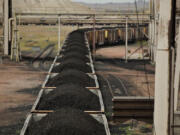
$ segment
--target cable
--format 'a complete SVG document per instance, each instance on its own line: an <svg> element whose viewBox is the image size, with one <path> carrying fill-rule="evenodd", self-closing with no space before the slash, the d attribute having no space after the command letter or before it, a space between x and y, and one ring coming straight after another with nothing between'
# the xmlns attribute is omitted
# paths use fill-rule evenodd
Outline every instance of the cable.
<svg viewBox="0 0 180 135"><path fill-rule="evenodd" d="M143 47L142 41L140 39L140 45L142 49L142 54L143 52L142 56L143 54L143 65L144 69L145 77L147 83L147 87L149 98L150 100L151 95L150 94L150 90L149 85L147 72L145 60L144 58ZM138 37L140 33L139 30L140 32L139 24L140 26L139 21L139 16L138 12L137 1L135 0L135 5L137 18L138 24L137 22L138 35ZM145 0L144 0L144 4L145 2ZM145 8L145 7L146 6L142 7ZM143 11L145 10L144 8ZM143 14L144 16L144 11Z"/></svg>
<svg viewBox="0 0 180 135"><path fill-rule="evenodd" d="M144 64L144 69L145 73L144 71L145 74L146 82L148 82L148 76L147 73L146 64L144 60L144 56L143 57L143 61L144 61L143 66ZM137 7L137 3L136 0L135 0L136 14L137 14L138 24L139 26L139 19ZM150 95L149 82L147 85L147 86L149 97L149 101L150 99ZM153 127L154 130L154 134L156 135L156 132L154 122L153 125L154 129ZM142 43L140 40L141 45L142 47ZM139 32L139 28L138 26L138 30ZM144 2L145 4L145 0L144 0ZM144 11L144 9L142 10ZM142 13L144 14L144 12ZM144 8L145 8L145 7L144 6Z"/></svg>

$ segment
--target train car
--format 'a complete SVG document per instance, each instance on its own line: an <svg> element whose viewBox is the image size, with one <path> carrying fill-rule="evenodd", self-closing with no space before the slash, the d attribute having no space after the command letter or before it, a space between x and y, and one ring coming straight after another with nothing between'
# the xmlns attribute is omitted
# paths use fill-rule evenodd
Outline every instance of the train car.
<svg viewBox="0 0 180 135"><path fill-rule="evenodd" d="M126 28L122 27L118 27L116 28L97 28L95 34L95 41L96 47L104 45L109 45L124 44L126 40ZM148 34L148 27L138 27L140 28L134 27L129 27L128 32L128 41L129 43L133 43L138 40L145 40L148 38L146 37ZM91 45L93 44L93 37L94 31L93 33L92 29L89 29L87 33L88 40Z"/></svg>

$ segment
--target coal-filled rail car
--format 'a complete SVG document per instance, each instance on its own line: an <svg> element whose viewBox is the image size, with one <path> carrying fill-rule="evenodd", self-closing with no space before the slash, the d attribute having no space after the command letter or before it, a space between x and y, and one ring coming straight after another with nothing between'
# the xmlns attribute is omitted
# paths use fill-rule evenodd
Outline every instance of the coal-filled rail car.
<svg viewBox="0 0 180 135"><path fill-rule="evenodd" d="M124 44L126 40L126 28L97 28L95 32L95 41L96 47L98 47L104 45L111 45ZM129 43L133 43L138 40L145 40L147 39L146 35L148 35L148 28L146 27L142 27L136 28L138 27L133 27L128 29L128 41ZM93 33L92 29L88 29L90 30L86 30L87 37L90 45L93 45L93 39L94 31Z"/></svg>
<svg viewBox="0 0 180 135"><path fill-rule="evenodd" d="M106 116L104 114L104 105L102 95L99 86L98 79L96 75L91 53L85 32L85 30L78 30L70 33L67 37L63 44L59 53L55 58L51 67L34 104L29 115L28 115L23 127L20 135L53 135L57 134L66 135L72 135L76 134L81 135L110 135L110 133ZM97 34L102 31L96 31L96 36L100 36ZM88 33L90 39L92 34ZM100 42L98 37L96 42Z"/></svg>

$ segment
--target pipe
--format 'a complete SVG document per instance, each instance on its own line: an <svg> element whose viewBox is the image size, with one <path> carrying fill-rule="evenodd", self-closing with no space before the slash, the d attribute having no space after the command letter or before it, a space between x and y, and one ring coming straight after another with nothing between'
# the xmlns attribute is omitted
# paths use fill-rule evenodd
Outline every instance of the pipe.
<svg viewBox="0 0 180 135"><path fill-rule="evenodd" d="M61 43L61 17L59 15L58 20L58 55L60 53Z"/></svg>
<svg viewBox="0 0 180 135"><path fill-rule="evenodd" d="M128 58L127 59L128 47L128 17L126 17L126 35L125 48L125 61L127 64L127 60Z"/></svg>

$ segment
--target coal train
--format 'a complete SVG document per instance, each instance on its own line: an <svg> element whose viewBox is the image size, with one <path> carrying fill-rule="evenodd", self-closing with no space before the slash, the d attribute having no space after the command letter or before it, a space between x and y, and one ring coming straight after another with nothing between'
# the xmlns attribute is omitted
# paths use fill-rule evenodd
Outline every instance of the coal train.
<svg viewBox="0 0 180 135"><path fill-rule="evenodd" d="M126 29L125 27L121 27L111 28L113 27L108 28L104 27L106 28L96 28L95 37L95 43L97 47L103 45L109 45L120 44L124 44L126 40ZM128 42L131 43L136 42L138 40L148 40L147 36L148 34L148 26L144 25L146 26L138 27L136 27L136 26L128 28ZM92 29L88 30L87 28L87 34L88 40L91 45L93 44L93 37L94 33Z"/></svg>
<svg viewBox="0 0 180 135"><path fill-rule="evenodd" d="M31 112L28 116L26 120L20 135L60 135L58 134L67 135L72 135L76 134L81 135L110 135L107 119L104 113L104 108L103 99L94 67L91 52L91 48L93 40L93 36L94 32L92 28L86 29L81 29L71 32L67 37L57 56L56 56L52 65L44 82L37 98L32 108ZM97 46L120 43L125 41L125 29L120 27L116 28L109 28L96 28L95 35L95 42ZM138 31L136 27L135 27L128 30L129 41L134 43L134 40L140 39L145 40L145 37L144 33L148 33L145 27L141 27Z"/></svg>
<svg viewBox="0 0 180 135"><path fill-rule="evenodd" d="M98 82L96 74L94 69L93 62L90 49L85 30L78 30L69 34L66 39L59 53L55 58L53 63L43 84L36 101L33 106L30 114L28 115L23 128L20 135L78 135L110 135L109 129L106 117L104 113L104 106L101 93Z"/></svg>

